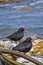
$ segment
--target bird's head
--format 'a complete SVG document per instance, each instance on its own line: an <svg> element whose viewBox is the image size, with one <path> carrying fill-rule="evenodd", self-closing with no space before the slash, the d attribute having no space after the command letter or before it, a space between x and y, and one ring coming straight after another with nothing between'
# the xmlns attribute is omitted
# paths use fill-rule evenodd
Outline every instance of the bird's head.
<svg viewBox="0 0 43 65"><path fill-rule="evenodd" d="M24 28L22 27L18 29L18 31L23 32L27 32L29 31Z"/></svg>
<svg viewBox="0 0 43 65"><path fill-rule="evenodd" d="M26 38L26 41L29 42L34 42L35 44L35 40L30 37Z"/></svg>

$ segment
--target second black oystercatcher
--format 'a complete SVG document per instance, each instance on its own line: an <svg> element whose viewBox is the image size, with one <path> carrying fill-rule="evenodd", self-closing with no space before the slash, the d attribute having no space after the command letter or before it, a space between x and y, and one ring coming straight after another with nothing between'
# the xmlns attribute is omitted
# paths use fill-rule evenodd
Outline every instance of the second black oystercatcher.
<svg viewBox="0 0 43 65"><path fill-rule="evenodd" d="M21 27L22 28L19 28L17 32L15 32L9 36L5 37L8 38L11 40L15 41L17 44L19 40L22 39L23 35L24 37L24 32L27 32L27 30Z"/></svg>
<svg viewBox="0 0 43 65"><path fill-rule="evenodd" d="M26 37L26 40L22 42L15 47L14 47L11 49L17 51L21 52L26 53L31 50L32 46L32 42L33 42L35 41L30 38L32 37L28 37L27 39Z"/></svg>

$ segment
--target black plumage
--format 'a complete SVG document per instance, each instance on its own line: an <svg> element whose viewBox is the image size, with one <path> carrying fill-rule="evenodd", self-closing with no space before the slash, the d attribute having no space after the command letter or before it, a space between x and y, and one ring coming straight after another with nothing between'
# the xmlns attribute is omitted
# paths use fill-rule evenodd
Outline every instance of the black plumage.
<svg viewBox="0 0 43 65"><path fill-rule="evenodd" d="M24 35L24 31L25 29L21 27L22 28L17 29L19 30L15 32L9 36L5 37L7 38L12 39L10 40L16 41L20 40Z"/></svg>
<svg viewBox="0 0 43 65"><path fill-rule="evenodd" d="M18 44L16 47L12 48L12 50L13 50L25 53L31 50L32 46L32 44L31 40L32 40L29 36L26 40Z"/></svg>

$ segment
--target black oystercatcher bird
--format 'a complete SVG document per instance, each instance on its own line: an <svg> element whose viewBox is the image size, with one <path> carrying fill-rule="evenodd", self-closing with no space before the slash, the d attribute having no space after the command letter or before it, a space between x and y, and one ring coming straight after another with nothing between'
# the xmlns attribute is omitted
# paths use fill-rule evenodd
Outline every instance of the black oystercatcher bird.
<svg viewBox="0 0 43 65"><path fill-rule="evenodd" d="M8 38L11 40L15 41L17 44L19 40L23 38L24 34L24 32L27 32L27 30L21 27L22 28L17 29L19 30L15 32L9 36L5 37Z"/></svg>
<svg viewBox="0 0 43 65"><path fill-rule="evenodd" d="M26 37L26 40L18 44L17 46L12 48L12 50L13 50L25 53L31 50L32 46L32 40L34 43L34 39L33 41L29 36L27 39Z"/></svg>

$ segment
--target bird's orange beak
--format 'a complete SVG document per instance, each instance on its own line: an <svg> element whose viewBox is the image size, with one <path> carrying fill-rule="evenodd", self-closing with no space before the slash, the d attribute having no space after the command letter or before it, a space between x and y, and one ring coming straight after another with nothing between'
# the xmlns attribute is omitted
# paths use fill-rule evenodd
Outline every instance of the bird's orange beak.
<svg viewBox="0 0 43 65"><path fill-rule="evenodd" d="M28 30L24 29L24 32L28 32Z"/></svg>
<svg viewBox="0 0 43 65"><path fill-rule="evenodd" d="M32 39L31 42L36 43L34 39Z"/></svg>

